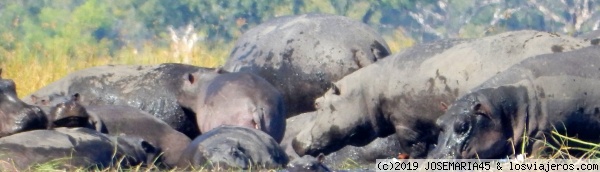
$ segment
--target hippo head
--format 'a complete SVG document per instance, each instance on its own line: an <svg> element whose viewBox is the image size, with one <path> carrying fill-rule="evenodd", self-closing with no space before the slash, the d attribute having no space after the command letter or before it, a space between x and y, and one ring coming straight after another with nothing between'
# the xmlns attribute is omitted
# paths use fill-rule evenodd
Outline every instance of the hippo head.
<svg viewBox="0 0 600 172"><path fill-rule="evenodd" d="M438 139L438 143L435 149L429 154L429 158L446 159L471 159L478 158L483 159L500 158L507 153L510 147L509 138L512 133L507 131L510 127L503 124L504 119L501 120L503 111L494 106L487 97L479 92L473 92L460 98L451 105L443 116L438 118L437 124L441 130Z"/></svg>
<svg viewBox="0 0 600 172"><path fill-rule="evenodd" d="M316 119L306 125L292 141L292 146L299 156L308 155L316 156L320 153L328 154L343 148L348 143L353 143L357 146L365 145L377 137L375 128L372 122L373 115L378 113L374 105L364 99L363 93L359 89L349 90L342 84L332 84L332 87L321 97L315 101L316 110Z"/></svg>
<svg viewBox="0 0 600 172"><path fill-rule="evenodd" d="M49 117L50 122L49 126L50 128L61 127L85 127L89 125L90 116L87 111L83 106L78 103L79 99L79 94L77 93L73 95L71 100L59 103L52 107L50 111Z"/></svg>
<svg viewBox="0 0 600 172"><path fill-rule="evenodd" d="M290 172L301 172L305 171L316 172L326 172L331 171L330 169L323 164L323 162L325 158L324 154L319 154L316 158L308 155L306 155L300 158L297 158L290 162L287 166L286 170Z"/></svg>
<svg viewBox="0 0 600 172"><path fill-rule="evenodd" d="M17 96L16 92L16 88L15 84L13 80L5 79L0 79L0 137L24 131L36 129L42 129L46 128L48 122L46 117L42 110L38 107L29 105L20 100Z"/></svg>
<svg viewBox="0 0 600 172"><path fill-rule="evenodd" d="M182 87L177 100L179 105L183 107L191 110L195 113L197 113L198 107L197 107L201 93L202 88L206 86L207 81L211 80L219 74L225 72L218 67L214 72L204 72L200 70L192 73L188 73L182 76L181 79L182 83Z"/></svg>

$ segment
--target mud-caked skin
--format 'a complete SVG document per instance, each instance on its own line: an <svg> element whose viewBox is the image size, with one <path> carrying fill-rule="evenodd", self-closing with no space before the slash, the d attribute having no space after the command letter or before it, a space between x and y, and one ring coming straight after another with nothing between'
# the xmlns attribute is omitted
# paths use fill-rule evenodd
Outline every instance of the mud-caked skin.
<svg viewBox="0 0 600 172"><path fill-rule="evenodd" d="M86 128L58 128L51 130L35 130L19 133L6 137L0 138L0 159L3 161L0 164L2 169L8 169L14 167L20 170L26 170L34 165L57 161L60 169L71 169L71 170L84 168L97 169L101 169L119 164L123 167L133 166L149 162L147 159L151 159L145 151L152 150L151 145L138 140L140 142L122 141L125 139L119 139L124 145L113 141L107 136L94 130ZM121 161L119 158L126 157Z"/></svg>
<svg viewBox="0 0 600 172"><path fill-rule="evenodd" d="M376 31L365 24L346 17L326 14L306 14L302 15L278 17L265 22L245 32L237 41L235 46L225 64L224 69L230 71L243 71L256 73L274 85L284 96L289 117L303 112L314 111L313 103L316 98L324 93L329 87L331 82L337 81L342 77L389 55L390 51L386 42Z"/></svg>
<svg viewBox="0 0 600 172"><path fill-rule="evenodd" d="M130 106L104 105L97 106L90 106L86 107L87 111L90 115L98 116L105 127L108 134L117 136L122 135L132 136L141 138L160 149L162 154L156 164L164 163L168 167L173 167L179 158L182 152L188 145L192 141L185 135L175 130L163 121L146 112Z"/></svg>
<svg viewBox="0 0 600 172"><path fill-rule="evenodd" d="M7 79L3 79L1 76L1 68L0 70L0 137L6 136L20 132L31 130L39 129L43 129L47 128L48 120L45 113L38 107L26 104L17 97L16 90L16 86L13 80Z"/></svg>
<svg viewBox="0 0 600 172"><path fill-rule="evenodd" d="M321 154L316 157L310 156L311 155L306 155L300 158L297 158L291 161L287 164L286 171L291 172L327 172L331 171L328 167L324 165L324 161L325 155Z"/></svg>
<svg viewBox="0 0 600 172"><path fill-rule="evenodd" d="M271 169L284 168L289 160L287 156L283 150L273 138L262 131L250 128L224 125L216 128L197 137L183 152L177 166L180 169L191 169L188 167L215 169L250 169Z"/></svg>
<svg viewBox="0 0 600 172"><path fill-rule="evenodd" d="M182 64L168 63L157 65L115 65L99 66L85 69L74 72L56 81L25 97L23 101L30 104L48 104L52 105L65 99L61 96L67 96L66 99L76 93L80 94L80 103L85 106L92 105L125 105L134 107L146 111L169 124L170 126L192 138L200 134L195 121L195 114L181 107L177 102L182 82L181 83L180 77L192 72L213 71L213 69L205 68Z"/></svg>
<svg viewBox="0 0 600 172"><path fill-rule="evenodd" d="M75 93L70 100L63 102L57 104L51 108L48 114L48 119L49 123L48 125L48 129L51 129L59 127L66 127L70 128L79 127L89 128L97 131L105 133L107 132L101 120L94 114L89 114L83 105L79 104L79 94Z"/></svg>
<svg viewBox="0 0 600 172"><path fill-rule="evenodd" d="M259 76L251 73L239 72L231 73L220 70L214 72L206 73L195 72L181 78L183 82L179 99L179 104L195 112L198 126L202 134L222 125L232 125L253 128L261 130L272 136L279 143L284 135L285 125L285 107L283 98L279 91L268 82Z"/></svg>
<svg viewBox="0 0 600 172"><path fill-rule="evenodd" d="M520 153L523 143L527 155L539 154L546 142L552 144L557 144L552 137L551 131L555 128L558 133L593 143L600 143L600 136L595 131L600 131L600 92L596 91L600 83L600 75L598 66L600 66L600 49L596 47L588 47L583 49L562 53L540 55L522 62L495 76L476 88L470 93L463 96L451 105L445 114L438 119L437 123L442 130L439 137L437 147L430 153L429 158L474 158L489 159L502 158L511 155L515 152ZM570 149L569 153L576 156L582 153ZM570 147L578 147L570 142Z"/></svg>
<svg viewBox="0 0 600 172"><path fill-rule="evenodd" d="M582 40L567 36L535 31L515 31L467 41L442 41L415 46L398 54L388 57L351 74L336 82L331 89L315 101L318 115L316 119L297 135L292 144L298 155L325 153L333 152L346 145L363 145L378 137L384 137L394 133L398 136L399 143L404 151L399 153L407 153L412 158L423 158L437 141L436 119L444 113L441 103L448 104L494 75L527 58L536 55L569 51L590 45Z"/></svg>

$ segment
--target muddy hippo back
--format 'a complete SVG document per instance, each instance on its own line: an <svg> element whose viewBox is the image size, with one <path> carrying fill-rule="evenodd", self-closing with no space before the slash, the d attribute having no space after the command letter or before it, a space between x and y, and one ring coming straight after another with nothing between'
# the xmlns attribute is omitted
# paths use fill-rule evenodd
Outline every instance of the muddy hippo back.
<svg viewBox="0 0 600 172"><path fill-rule="evenodd" d="M249 30L240 37L224 66L227 71L241 71L254 72L267 80L283 93L288 111L288 117L304 112L314 110L313 103L315 98L319 96L328 89L331 83L356 70L387 56L390 51L385 41L376 31L365 24L346 17L324 14L304 14L304 15L280 17L268 21Z"/></svg>
<svg viewBox="0 0 600 172"><path fill-rule="evenodd" d="M402 53L391 56L351 74L336 82L334 87L317 100L318 109L317 119L298 134L293 143L294 149L301 155L305 153L315 155L322 152L327 153L340 149L343 145L363 145L378 137L385 137L395 132L398 136L398 142L410 157L423 158L437 139L436 120L443 112L445 104L452 103L455 99L496 74L529 57L542 54L557 53L574 50L591 45L582 40L567 36L544 32L526 30L505 33L473 40L452 46L440 53L415 58L407 57Z"/></svg>
<svg viewBox="0 0 600 172"><path fill-rule="evenodd" d="M76 93L80 93L80 103L85 106L90 105L126 105L138 108L151 114L164 121L175 129L187 135L192 138L199 134L195 121L194 115L181 108L177 103L177 98L180 86L182 83L180 79L183 75L191 72L204 71L213 71L208 69L189 65L169 63L165 64L149 66L127 65L113 65L94 67L74 72L57 81L54 82L24 98L24 101L31 104L40 104L39 101L43 101L52 102L54 98L59 100L63 97L67 97Z"/></svg>
<svg viewBox="0 0 600 172"><path fill-rule="evenodd" d="M192 167L216 168L247 169L266 169L283 168L287 164L289 160L282 148L277 143L272 137L259 130L244 127L230 126L225 125L214 129L197 137L184 151L177 166L181 168ZM208 163L213 165L206 165Z"/></svg>

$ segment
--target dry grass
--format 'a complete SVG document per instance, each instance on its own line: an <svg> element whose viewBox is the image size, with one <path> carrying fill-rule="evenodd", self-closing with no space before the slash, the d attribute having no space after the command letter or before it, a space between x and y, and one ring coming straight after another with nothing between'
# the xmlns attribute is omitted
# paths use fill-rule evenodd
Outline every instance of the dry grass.
<svg viewBox="0 0 600 172"><path fill-rule="evenodd" d="M19 51L4 53L0 66L3 70L1 77L14 80L17 86L17 92L20 97L27 95L48 84L63 77L69 73L78 70L95 66L111 64L147 64L176 63L180 62L179 58L173 57L171 51L165 48L145 47L145 51L137 52L134 50L122 50L112 57L108 56L104 57L88 57L72 58L67 55L59 55L51 57L42 58L36 57L23 57ZM198 45L191 55L192 58L189 64L206 67L215 67L223 63L228 55L232 45L225 45L218 49L210 49L205 45Z"/></svg>

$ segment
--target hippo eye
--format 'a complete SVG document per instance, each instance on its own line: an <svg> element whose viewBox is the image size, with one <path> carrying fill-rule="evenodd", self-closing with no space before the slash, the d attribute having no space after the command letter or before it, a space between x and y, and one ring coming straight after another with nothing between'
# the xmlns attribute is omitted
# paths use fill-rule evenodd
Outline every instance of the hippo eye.
<svg viewBox="0 0 600 172"><path fill-rule="evenodd" d="M319 109L319 103L317 102L314 103L314 108L317 109Z"/></svg>
<svg viewBox="0 0 600 172"><path fill-rule="evenodd" d="M457 121L454 126L454 131L459 134L463 134L468 130L468 126L469 127L467 122L463 121Z"/></svg>

